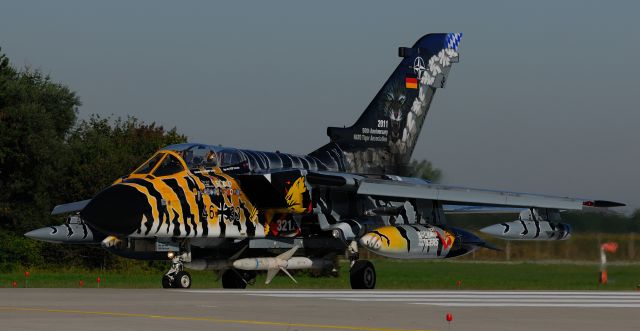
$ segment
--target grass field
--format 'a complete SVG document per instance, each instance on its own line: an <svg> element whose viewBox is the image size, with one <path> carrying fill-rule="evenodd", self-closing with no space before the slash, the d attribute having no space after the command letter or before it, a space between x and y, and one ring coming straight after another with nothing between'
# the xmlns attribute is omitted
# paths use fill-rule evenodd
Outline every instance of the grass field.
<svg viewBox="0 0 640 331"><path fill-rule="evenodd" d="M623 265L616 265L608 267L609 283L605 286L597 284L599 268L597 264L542 263L516 263L416 261L374 260L378 276L378 289L458 289L457 282L460 281L460 289L546 290L636 290L640 282L640 264ZM160 288L161 273L150 271L92 271L71 269L69 270L29 270L28 284L25 284L24 270L7 274L0 274L0 287L12 287L12 282L16 281L18 287L80 287L80 280L84 281L84 287L98 288L97 277L101 278L100 287L117 288ZM254 288L310 288L349 289L347 266L343 263L340 277L313 277L306 273L297 273L298 285L294 283L281 273L269 286L264 285L265 274L259 274ZM218 277L212 272L190 271L193 277L193 288L219 288L221 283L214 280Z"/></svg>

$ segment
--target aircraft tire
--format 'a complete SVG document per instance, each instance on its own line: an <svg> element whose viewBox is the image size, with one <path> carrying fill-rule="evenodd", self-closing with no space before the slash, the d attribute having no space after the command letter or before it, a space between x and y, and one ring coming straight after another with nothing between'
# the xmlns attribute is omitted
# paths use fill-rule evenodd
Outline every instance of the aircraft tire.
<svg viewBox="0 0 640 331"><path fill-rule="evenodd" d="M171 288L173 287L169 278L167 275L164 275L162 278L162 287L165 288Z"/></svg>
<svg viewBox="0 0 640 331"><path fill-rule="evenodd" d="M183 271L179 271L176 275L174 279L175 284L173 284L175 288L182 288L186 289L191 287L192 279L191 275L187 272Z"/></svg>
<svg viewBox="0 0 640 331"><path fill-rule="evenodd" d="M242 278L242 276L237 270L229 269L223 272L221 279L222 281L222 287L226 289L246 289L247 284Z"/></svg>
<svg viewBox="0 0 640 331"><path fill-rule="evenodd" d="M350 270L350 282L352 289L374 289L376 284L376 274L374 266L370 261L366 260L358 260L353 265Z"/></svg>

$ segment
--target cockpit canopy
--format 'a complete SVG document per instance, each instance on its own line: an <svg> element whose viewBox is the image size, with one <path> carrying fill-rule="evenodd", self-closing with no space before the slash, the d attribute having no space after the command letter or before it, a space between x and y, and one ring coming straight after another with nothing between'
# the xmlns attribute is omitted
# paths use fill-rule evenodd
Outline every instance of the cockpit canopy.
<svg viewBox="0 0 640 331"><path fill-rule="evenodd" d="M218 156L215 149L211 146L198 144L179 144L165 147L164 150L170 150L175 152L181 156L189 168L210 167L218 166Z"/></svg>
<svg viewBox="0 0 640 331"><path fill-rule="evenodd" d="M179 154L183 159L189 168L196 168L203 167L207 168L216 166L225 167L235 165L242 163L245 159L241 152L237 149L201 144L188 143L186 144L178 144L165 147L164 150L170 150Z"/></svg>
<svg viewBox="0 0 640 331"><path fill-rule="evenodd" d="M165 147L159 151L131 175L140 176L152 175L157 176L166 176L190 169L196 170L202 168L209 169L220 166L220 170L226 173L244 173L296 168L312 170L328 170L327 166L317 159L311 156L301 156L276 152L264 152L239 149L195 143L184 143Z"/></svg>
<svg viewBox="0 0 640 331"><path fill-rule="evenodd" d="M151 174L158 177L163 176L167 176L175 174L180 172L186 170L182 163L178 158L173 155L169 153L163 152L158 152L150 159L146 162L133 173L135 175L146 175Z"/></svg>
<svg viewBox="0 0 640 331"><path fill-rule="evenodd" d="M181 157L187 168L192 169L203 168L222 167L226 167L240 164L245 161L244 156L237 149L220 147L201 144L176 144L164 148L158 152L150 159L137 169L133 174L140 175L167 176L186 170L182 162L171 153L166 151L170 151L174 152Z"/></svg>

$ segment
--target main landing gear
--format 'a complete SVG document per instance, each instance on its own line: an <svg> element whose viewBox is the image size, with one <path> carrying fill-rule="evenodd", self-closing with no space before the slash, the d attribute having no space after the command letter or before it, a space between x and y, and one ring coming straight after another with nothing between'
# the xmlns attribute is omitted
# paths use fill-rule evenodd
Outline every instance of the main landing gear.
<svg viewBox="0 0 640 331"><path fill-rule="evenodd" d="M374 289L376 284L376 272L373 264L367 260L359 260L359 256L357 243L354 241L348 246L347 255L351 262L350 265L350 283L352 289Z"/></svg>
<svg viewBox="0 0 640 331"><path fill-rule="evenodd" d="M245 289L248 285L252 285L255 283L256 273L252 271L247 271L230 268L222 271L221 279L222 283L222 287L226 289Z"/></svg>
<svg viewBox="0 0 640 331"><path fill-rule="evenodd" d="M191 276L188 272L184 271L184 263L185 257L189 253L176 255L172 257L172 265L170 269L162 278L162 288L181 288L186 289L191 287L192 280Z"/></svg>
<svg viewBox="0 0 640 331"><path fill-rule="evenodd" d="M373 265L370 261L364 260L358 260L351 266L350 273L350 282L352 289L374 289L376 284L376 274L375 269Z"/></svg>

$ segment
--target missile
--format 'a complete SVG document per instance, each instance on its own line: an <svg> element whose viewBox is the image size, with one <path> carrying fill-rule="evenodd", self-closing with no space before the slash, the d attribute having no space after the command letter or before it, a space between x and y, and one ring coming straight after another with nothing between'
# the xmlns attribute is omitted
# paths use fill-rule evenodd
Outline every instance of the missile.
<svg viewBox="0 0 640 331"><path fill-rule="evenodd" d="M571 228L569 224L563 223L555 223L547 221L523 220L494 224L481 229L479 231L497 238L508 240L521 240L542 241L565 240L570 238L571 232Z"/></svg>
<svg viewBox="0 0 640 331"><path fill-rule="evenodd" d="M282 267L288 269L320 269L331 265L331 261L323 259L313 259L306 257L293 257L288 260L282 260L274 257L268 258L263 257L259 258L245 258L234 261L233 264L234 268L245 270L268 270L274 268L278 268Z"/></svg>
<svg viewBox="0 0 640 331"><path fill-rule="evenodd" d="M452 228L445 230L437 226L413 224L408 225L404 225L387 226L381 227L367 233L359 239L359 244L369 250L375 253L386 257L402 259L431 259L446 258L463 255L473 251L479 247L486 247L490 248L485 242L476 236L466 231L460 229Z"/></svg>
<svg viewBox="0 0 640 331"><path fill-rule="evenodd" d="M232 263L234 268L248 271L257 270L268 270L267 277L265 284L269 284L275 276L280 270L284 272L290 278L296 283L298 283L286 269L319 269L331 266L332 262L325 259L313 259L306 257L293 257L293 255L299 247L295 246L286 252L275 257L268 257L246 258L236 260Z"/></svg>

